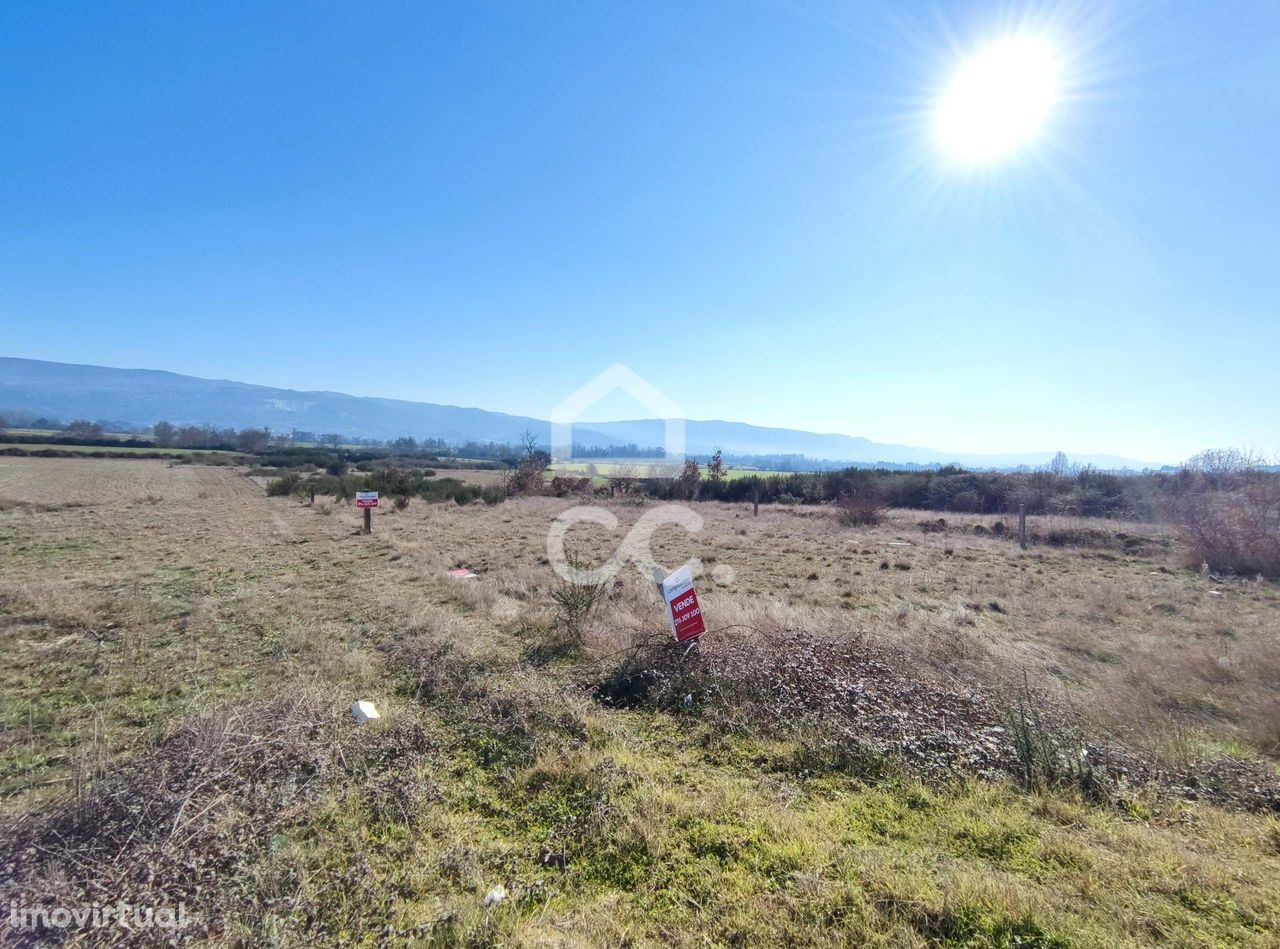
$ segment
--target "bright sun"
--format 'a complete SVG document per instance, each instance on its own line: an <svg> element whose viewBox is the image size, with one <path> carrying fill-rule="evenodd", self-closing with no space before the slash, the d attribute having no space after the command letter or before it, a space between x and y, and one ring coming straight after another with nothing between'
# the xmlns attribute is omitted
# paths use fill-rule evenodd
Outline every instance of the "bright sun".
<svg viewBox="0 0 1280 949"><path fill-rule="evenodd" d="M1041 39L1015 34L979 51L960 66L938 103L934 117L934 130L939 146L947 157L961 163L981 164L1000 159L1033 140L1060 95L1058 61L1053 48Z"/></svg>

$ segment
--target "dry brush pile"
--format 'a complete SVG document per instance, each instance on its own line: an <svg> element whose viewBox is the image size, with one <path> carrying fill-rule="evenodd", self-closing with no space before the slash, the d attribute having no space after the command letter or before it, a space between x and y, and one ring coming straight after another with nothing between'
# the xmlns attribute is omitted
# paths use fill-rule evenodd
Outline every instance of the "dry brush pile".
<svg viewBox="0 0 1280 949"><path fill-rule="evenodd" d="M872 778L899 769L933 781L966 776L1015 779L1028 788L1073 787L1092 799L1117 801L1144 790L1193 798L1202 797L1227 805L1280 812L1280 778L1262 762L1243 760L1196 761L1174 771L1093 726L1075 707L1024 680L970 686L925 670L908 653L864 636L826 638L803 632L754 630L744 635L720 636L699 650L673 646L650 638L640 642L604 681L588 685L601 703L616 708L653 708L708 717L724 729L798 737L821 759Z"/></svg>
<svg viewBox="0 0 1280 949"><path fill-rule="evenodd" d="M293 697L225 707L182 723L151 751L109 773L79 797L51 809L5 819L0 834L1 901L32 907L132 904L136 906L183 906L192 926L163 936L188 941L231 938L263 927L267 919L292 920L301 933L307 930L307 908L298 904L297 864L282 863L264 875L263 864L289 829L305 823L328 795L359 796L358 804L373 819L410 821L430 788L415 772L435 749L436 738L412 720L362 735L334 709L344 707L319 692L304 692ZM39 941L52 933L8 932L5 939ZM114 939L112 928L96 932L106 943Z"/></svg>

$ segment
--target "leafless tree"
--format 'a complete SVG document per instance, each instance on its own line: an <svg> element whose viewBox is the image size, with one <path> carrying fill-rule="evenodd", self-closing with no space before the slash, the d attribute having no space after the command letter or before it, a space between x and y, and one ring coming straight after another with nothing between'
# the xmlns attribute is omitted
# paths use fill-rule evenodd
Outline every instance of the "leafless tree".
<svg viewBox="0 0 1280 949"><path fill-rule="evenodd" d="M1231 449L1210 449L1199 452L1187 461L1183 466L1188 470L1212 476L1238 474L1260 469L1264 464L1264 460L1258 455L1250 450L1229 448Z"/></svg>
<svg viewBox="0 0 1280 949"><path fill-rule="evenodd" d="M610 483L617 492L625 496L633 492L638 482L637 468L634 464L623 463L618 465L610 476Z"/></svg>
<svg viewBox="0 0 1280 949"><path fill-rule="evenodd" d="M523 454L516 469L507 473L504 478L504 491L508 495L542 494L545 487L544 472L550 459L547 453L539 449L536 434L526 429L521 435L519 441Z"/></svg>

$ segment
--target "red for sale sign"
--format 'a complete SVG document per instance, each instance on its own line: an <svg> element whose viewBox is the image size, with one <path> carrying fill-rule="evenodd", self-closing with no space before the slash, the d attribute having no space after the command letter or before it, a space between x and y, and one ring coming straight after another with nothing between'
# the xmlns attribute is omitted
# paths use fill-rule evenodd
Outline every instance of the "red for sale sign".
<svg viewBox="0 0 1280 949"><path fill-rule="evenodd" d="M379 496L378 492L368 491L356 492L355 503L356 508L360 509L365 508L377 508L379 505Z"/></svg>
<svg viewBox="0 0 1280 949"><path fill-rule="evenodd" d="M693 584L690 568L686 565L662 580L662 593L667 606L669 620L676 641L681 643L699 637L706 629L704 619Z"/></svg>

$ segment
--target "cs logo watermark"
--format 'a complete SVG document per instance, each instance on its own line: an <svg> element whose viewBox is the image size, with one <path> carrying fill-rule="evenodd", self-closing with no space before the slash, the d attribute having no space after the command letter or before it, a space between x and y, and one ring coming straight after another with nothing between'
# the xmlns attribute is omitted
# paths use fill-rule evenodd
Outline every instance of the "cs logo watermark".
<svg viewBox="0 0 1280 949"><path fill-rule="evenodd" d="M588 460L596 464L634 464L635 458L602 458L594 451L589 459L574 457L573 427L591 407L616 391L628 395L662 423L662 457L644 460L653 477L677 477L685 466L685 417L681 406L622 363L614 363L556 406L551 415L551 464ZM610 581L630 563L646 581L653 579L655 566L662 569L653 556L651 544L655 531L665 524L675 525L694 535L703 529L703 517L688 505L668 502L646 510L607 561L599 567L589 569L573 562L566 552L566 536L575 525L596 524L613 532L620 522L611 509L600 505L580 505L564 511L553 522L547 533L547 555L556 573L569 583L592 584ZM733 568L722 564L715 567L711 574L718 583L732 582ZM695 559L690 565L695 575L701 571L701 563Z"/></svg>

